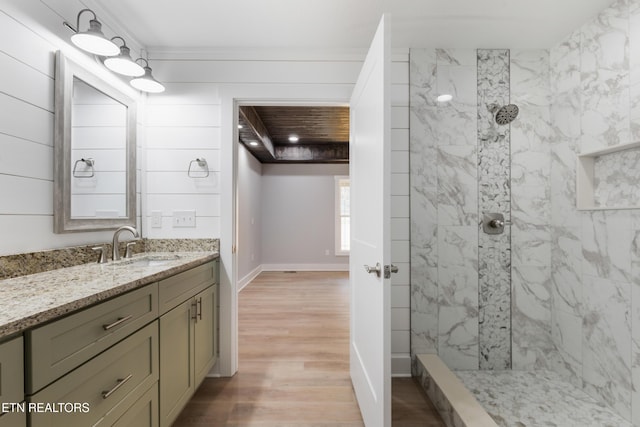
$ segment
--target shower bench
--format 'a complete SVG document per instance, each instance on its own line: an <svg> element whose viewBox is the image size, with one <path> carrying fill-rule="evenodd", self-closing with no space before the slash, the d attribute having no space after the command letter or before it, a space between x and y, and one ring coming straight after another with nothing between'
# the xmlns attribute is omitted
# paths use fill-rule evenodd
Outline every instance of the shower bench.
<svg viewBox="0 0 640 427"><path fill-rule="evenodd" d="M546 426L569 427L632 427L631 423L568 382L562 381L555 373L548 371L450 371L437 355L428 354L416 356L416 368L420 382L442 417L447 427L539 427Z"/></svg>

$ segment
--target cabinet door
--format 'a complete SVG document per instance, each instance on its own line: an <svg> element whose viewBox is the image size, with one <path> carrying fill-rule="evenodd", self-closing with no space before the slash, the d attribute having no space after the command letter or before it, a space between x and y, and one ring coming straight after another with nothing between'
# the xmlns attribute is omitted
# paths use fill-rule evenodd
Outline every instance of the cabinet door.
<svg viewBox="0 0 640 427"><path fill-rule="evenodd" d="M217 352L217 342L216 338L217 328L217 322L216 309L217 301L216 286L212 286L200 293L195 297L198 316L195 321L194 342L194 349L195 385L199 385L215 363Z"/></svg>
<svg viewBox="0 0 640 427"><path fill-rule="evenodd" d="M9 403L16 403L24 400L24 368L23 345L23 339L21 336L4 343L0 344L0 404Z"/></svg>
<svg viewBox="0 0 640 427"><path fill-rule="evenodd" d="M192 315L195 315L195 300L190 299L160 317L160 427L170 426L194 392L193 343L193 324Z"/></svg>
<svg viewBox="0 0 640 427"><path fill-rule="evenodd" d="M11 412L0 415L0 427L27 427L27 418L25 412Z"/></svg>
<svg viewBox="0 0 640 427"><path fill-rule="evenodd" d="M114 423L112 427L158 427L158 393L157 382L137 401Z"/></svg>

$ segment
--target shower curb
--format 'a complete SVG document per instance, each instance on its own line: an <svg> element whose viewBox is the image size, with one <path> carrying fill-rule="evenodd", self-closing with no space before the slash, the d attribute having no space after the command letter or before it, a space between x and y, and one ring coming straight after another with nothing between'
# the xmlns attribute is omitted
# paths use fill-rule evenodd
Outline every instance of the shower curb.
<svg viewBox="0 0 640 427"><path fill-rule="evenodd" d="M485 410L471 393L458 378L442 361L436 354L422 354L416 356L417 375L421 385L438 411L447 427L498 427L498 425Z"/></svg>

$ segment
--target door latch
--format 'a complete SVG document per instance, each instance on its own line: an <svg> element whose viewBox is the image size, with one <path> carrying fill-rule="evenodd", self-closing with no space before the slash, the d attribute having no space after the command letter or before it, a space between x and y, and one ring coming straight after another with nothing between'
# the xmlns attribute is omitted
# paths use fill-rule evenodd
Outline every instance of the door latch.
<svg viewBox="0 0 640 427"><path fill-rule="evenodd" d="M392 264L388 265L385 265L384 268L384 277L385 279L389 279L390 278L392 273L398 273L398 267Z"/></svg>

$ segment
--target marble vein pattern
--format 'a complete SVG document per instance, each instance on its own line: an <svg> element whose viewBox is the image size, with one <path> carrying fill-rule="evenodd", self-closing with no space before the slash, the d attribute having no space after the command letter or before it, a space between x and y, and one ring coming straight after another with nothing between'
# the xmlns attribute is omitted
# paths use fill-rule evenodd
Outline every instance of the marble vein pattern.
<svg viewBox="0 0 640 427"><path fill-rule="evenodd" d="M583 371L584 391L601 399L613 408L626 419L631 419L631 395L632 391L631 376L631 285L627 282L584 276L585 309L583 320Z"/></svg>
<svg viewBox="0 0 640 427"><path fill-rule="evenodd" d="M628 282L631 278L630 272L632 243L631 228L631 216L629 211L595 211L583 216L582 227L582 252L583 256L582 271L584 275Z"/></svg>
<svg viewBox="0 0 640 427"><path fill-rule="evenodd" d="M640 2L636 0L629 0L629 41L630 73L630 98L629 117L630 123L631 141L636 141L640 140Z"/></svg>
<svg viewBox="0 0 640 427"><path fill-rule="evenodd" d="M448 427L467 427L466 423L463 422L449 400L435 380L430 376L428 372L420 361L416 359L413 359L412 368L413 375L417 378L421 386L433 404L440 415L444 423Z"/></svg>
<svg viewBox="0 0 640 427"><path fill-rule="evenodd" d="M631 266L631 271L633 279L631 283L631 326L632 336L631 347L632 397L632 420L635 425L640 425L640 211L636 211L632 218L632 228L631 232L633 239L632 243Z"/></svg>
<svg viewBox="0 0 640 427"><path fill-rule="evenodd" d="M540 370L536 371L506 371L498 372L476 371L457 371L456 374L500 427L526 426L531 427L632 427L631 423L606 406L589 396L583 391L567 382L560 380L555 372Z"/></svg>
<svg viewBox="0 0 640 427"><path fill-rule="evenodd" d="M502 213L507 221L511 221L510 156L510 127L496 125L491 105L503 106L509 103L510 85L509 71L510 69L509 50L486 50L482 49L477 51L477 113L479 222L483 214L491 212ZM507 369L511 367L511 321L510 317L511 297L511 281L510 277L511 259L510 231L508 226L504 234L490 235L483 233L479 224L479 337L480 369Z"/></svg>
<svg viewBox="0 0 640 427"><path fill-rule="evenodd" d="M437 353L438 344L438 233L437 220L438 192L437 141L438 109L436 101L436 82L437 62L435 49L411 49L410 54L410 223L411 242L410 247L411 275L411 351L413 355L423 353Z"/></svg>
<svg viewBox="0 0 640 427"><path fill-rule="evenodd" d="M438 270L438 353L450 368L465 369L478 369L478 312L477 231L476 226L440 226L438 233L438 244L440 259Z"/></svg>
<svg viewBox="0 0 640 427"><path fill-rule="evenodd" d="M582 150L586 151L629 142L631 137L629 115L630 96L629 45L629 0L618 0L581 29L581 68L582 102Z"/></svg>
<svg viewBox="0 0 640 427"><path fill-rule="evenodd" d="M0 299L3 305L0 314L0 338L11 335L112 297L181 272L219 257L217 252L159 252L152 254L139 254L129 259L103 264L91 263L8 279L0 280ZM151 257L167 260L161 265L148 265L135 263L136 258Z"/></svg>
<svg viewBox="0 0 640 427"><path fill-rule="evenodd" d="M640 206L640 148L634 148L596 157L594 163L594 201L596 207L621 208L636 207Z"/></svg>

